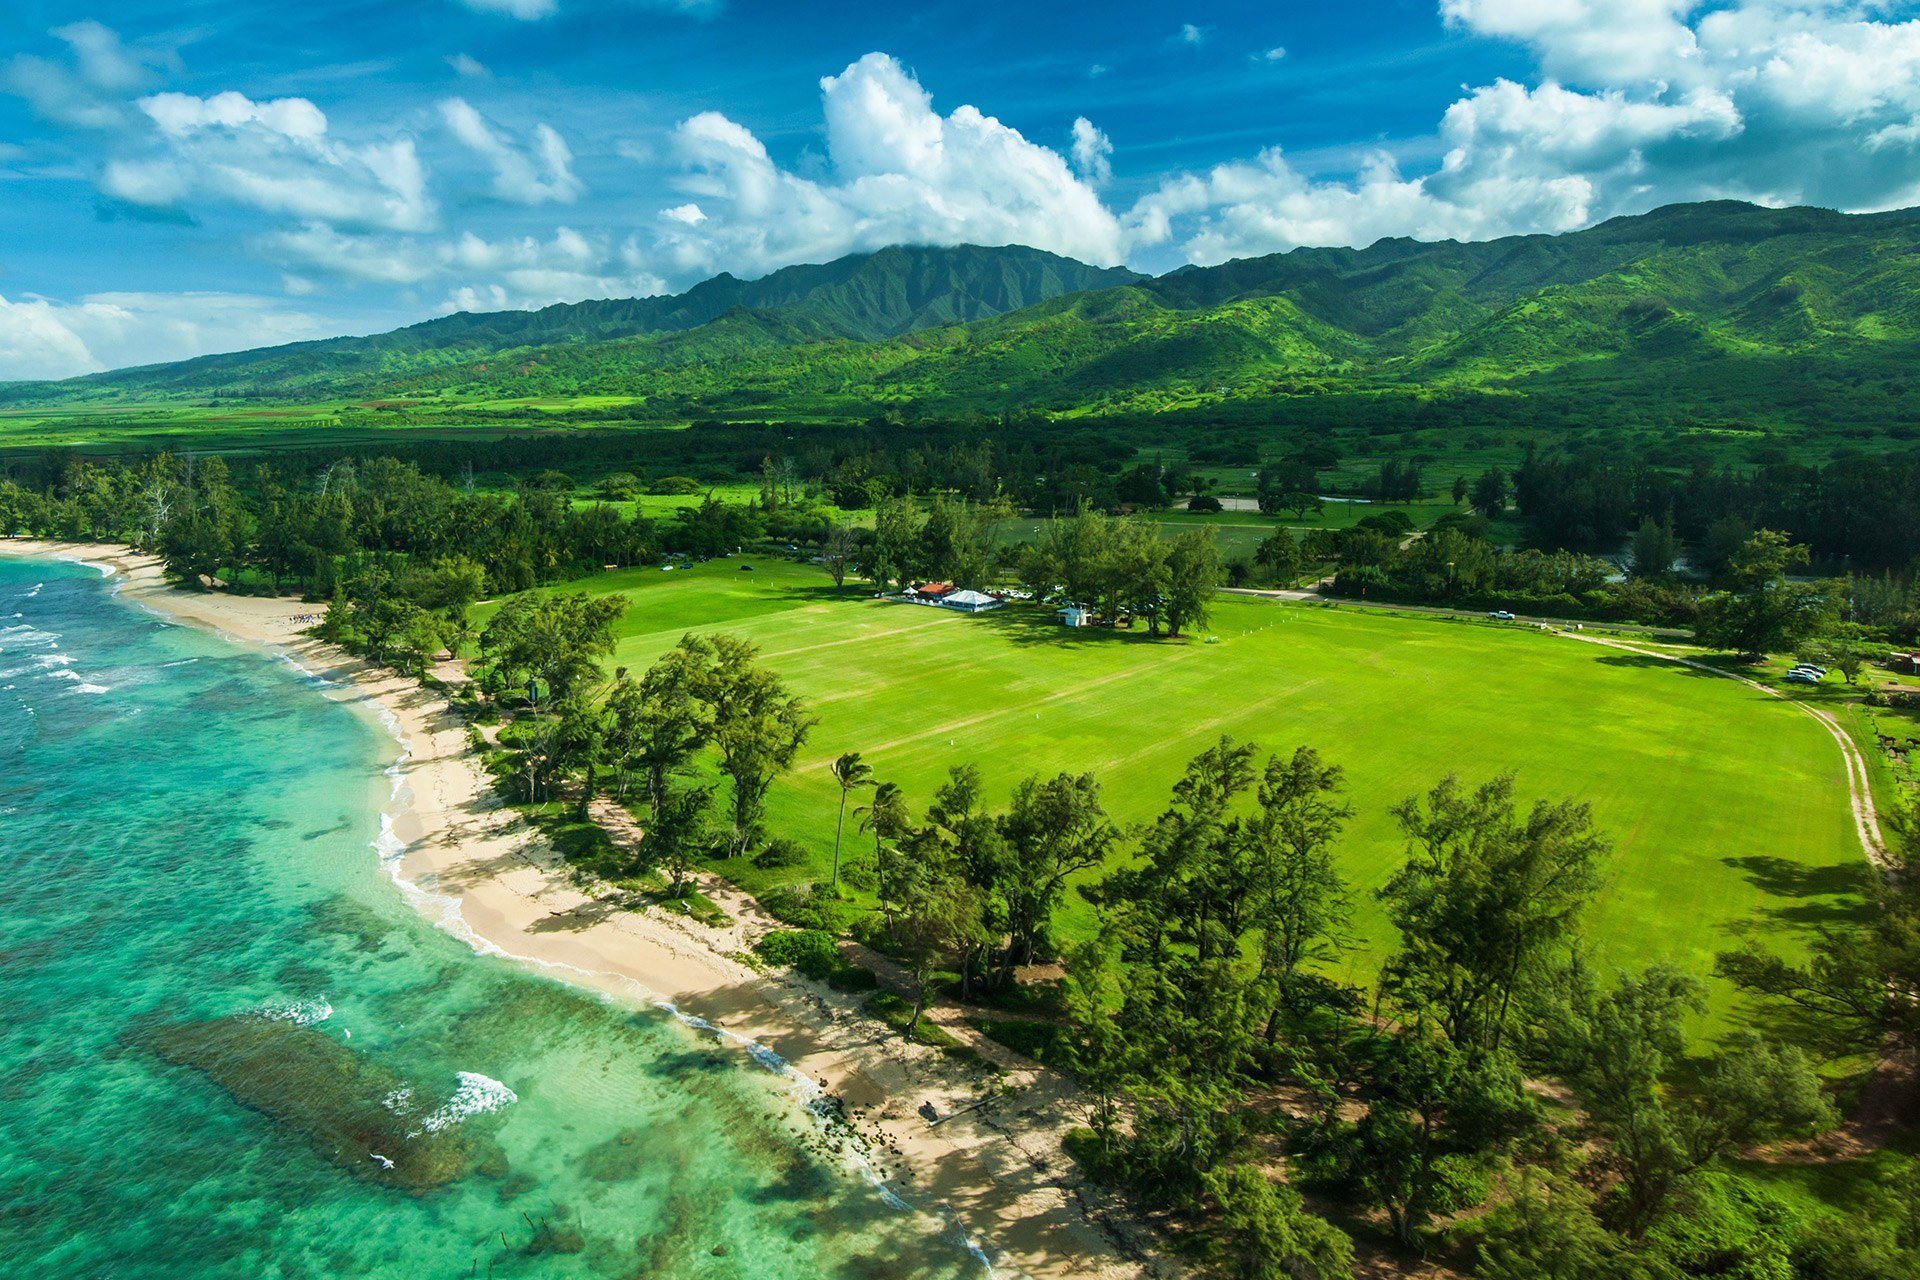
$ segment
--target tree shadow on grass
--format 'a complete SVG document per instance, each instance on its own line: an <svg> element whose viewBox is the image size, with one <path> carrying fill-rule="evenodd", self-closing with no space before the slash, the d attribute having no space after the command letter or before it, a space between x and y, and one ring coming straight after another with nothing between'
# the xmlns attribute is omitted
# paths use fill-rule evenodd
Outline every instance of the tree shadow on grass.
<svg viewBox="0 0 1920 1280"><path fill-rule="evenodd" d="M1838 926L1862 924L1871 918L1868 897L1872 886L1865 865L1842 864L1810 866L1772 855L1747 855L1723 858L1722 863L1740 872L1750 884L1773 897L1799 900L1792 905L1767 909L1769 915L1778 920L1809 926Z"/></svg>
<svg viewBox="0 0 1920 1280"><path fill-rule="evenodd" d="M1613 652L1595 658L1597 664L1626 669L1655 670L1702 679L1720 679L1714 673L1673 660L1651 655L1626 652Z"/></svg>
<svg viewBox="0 0 1920 1280"><path fill-rule="evenodd" d="M796 606L833 603L854 604L874 601L872 589L851 584L836 588L824 574L818 583L785 582L770 586L764 593L768 598L792 603Z"/></svg>
<svg viewBox="0 0 1920 1280"><path fill-rule="evenodd" d="M1143 623L1127 630L1110 627L1066 627L1052 611L1036 607L1023 608L1010 606L961 617L1010 643L1027 647L1079 648L1120 645L1182 645L1192 642L1188 637L1149 636Z"/></svg>

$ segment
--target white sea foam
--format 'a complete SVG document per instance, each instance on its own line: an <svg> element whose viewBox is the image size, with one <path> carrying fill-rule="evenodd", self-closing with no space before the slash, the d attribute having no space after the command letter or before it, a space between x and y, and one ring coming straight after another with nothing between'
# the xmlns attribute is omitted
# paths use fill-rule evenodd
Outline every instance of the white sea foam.
<svg viewBox="0 0 1920 1280"><path fill-rule="evenodd" d="M413 1093L411 1086L402 1085L389 1092L382 1100L382 1106L397 1115L405 1115L410 1112Z"/></svg>
<svg viewBox="0 0 1920 1280"><path fill-rule="evenodd" d="M87 695L101 695L110 692L110 687L83 681L76 686L74 692Z"/></svg>
<svg viewBox="0 0 1920 1280"><path fill-rule="evenodd" d="M44 631L28 623L19 623L8 627L0 628L0 647L10 650L30 647L35 648L51 646L57 642L60 634Z"/></svg>
<svg viewBox="0 0 1920 1280"><path fill-rule="evenodd" d="M255 1012L266 1018L290 1022L302 1026L312 1026L327 1020L333 1015L333 1007L324 996L313 999L270 1001L257 1008Z"/></svg>
<svg viewBox="0 0 1920 1280"><path fill-rule="evenodd" d="M499 1110L519 1100L513 1090L503 1083L480 1073L462 1071L457 1073L459 1084L453 1096L423 1120L417 1132L436 1133L474 1116L488 1114Z"/></svg>

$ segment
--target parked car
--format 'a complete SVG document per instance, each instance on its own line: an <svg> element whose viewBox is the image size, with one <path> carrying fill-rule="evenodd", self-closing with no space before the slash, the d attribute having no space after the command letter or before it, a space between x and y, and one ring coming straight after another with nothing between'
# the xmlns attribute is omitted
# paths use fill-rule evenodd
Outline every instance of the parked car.
<svg viewBox="0 0 1920 1280"><path fill-rule="evenodd" d="M1827 674L1827 669L1818 665L1809 663L1796 664L1791 670L1808 672L1822 678Z"/></svg>
<svg viewBox="0 0 1920 1280"><path fill-rule="evenodd" d="M1783 678L1788 682L1810 685L1817 685L1821 683L1822 677L1811 671L1802 669L1795 669L1787 672Z"/></svg>
<svg viewBox="0 0 1920 1280"><path fill-rule="evenodd" d="M1502 610L1493 610L1487 615L1491 620L1510 621L1516 619L1516 615L1510 611Z"/></svg>

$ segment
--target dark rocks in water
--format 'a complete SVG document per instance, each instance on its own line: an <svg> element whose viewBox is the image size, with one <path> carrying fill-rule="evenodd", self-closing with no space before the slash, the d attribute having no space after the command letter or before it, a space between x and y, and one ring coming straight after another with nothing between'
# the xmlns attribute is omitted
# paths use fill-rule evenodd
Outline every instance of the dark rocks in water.
<svg viewBox="0 0 1920 1280"><path fill-rule="evenodd" d="M415 1092L407 1080L312 1027L256 1014L166 1025L145 1033L141 1042L166 1061L202 1072L239 1104L268 1117L303 1136L317 1154L360 1178L418 1191L452 1182L498 1148L450 1128L423 1132L420 1115L404 1105L388 1105L387 1099L409 1099Z"/></svg>
<svg viewBox="0 0 1920 1280"><path fill-rule="evenodd" d="M583 1252L586 1247L586 1240L583 1233L571 1223L542 1220L536 1227L533 1235L520 1252L527 1256L540 1256L550 1254L575 1254Z"/></svg>
<svg viewBox="0 0 1920 1280"><path fill-rule="evenodd" d="M313 906L305 929L306 935L314 937L332 935L350 938L359 952L371 952L379 950L388 935L396 931L401 925L392 917L373 910L345 895L337 895Z"/></svg>
<svg viewBox="0 0 1920 1280"><path fill-rule="evenodd" d="M580 1159L579 1168L587 1177L600 1182L618 1182L630 1180L640 1175L642 1170L658 1162L657 1154L644 1144L642 1131L628 1128L594 1146Z"/></svg>
<svg viewBox="0 0 1920 1280"><path fill-rule="evenodd" d="M497 1198L503 1205L533 1190L538 1184L537 1179L525 1174L511 1174L502 1181L496 1191Z"/></svg>

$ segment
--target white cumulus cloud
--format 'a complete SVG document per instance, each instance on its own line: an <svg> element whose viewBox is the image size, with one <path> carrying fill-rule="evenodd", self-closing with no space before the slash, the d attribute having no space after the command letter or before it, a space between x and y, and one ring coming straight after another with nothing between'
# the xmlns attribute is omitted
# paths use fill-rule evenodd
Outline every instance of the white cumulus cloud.
<svg viewBox="0 0 1920 1280"><path fill-rule="evenodd" d="M595 297L649 296L667 291L666 283L646 267L644 255L632 239L615 246L607 238L562 227L546 240L535 237L490 241L468 234L441 251L442 271L453 280L491 277L480 282L453 285L440 307L443 312L531 308Z"/></svg>
<svg viewBox="0 0 1920 1280"><path fill-rule="evenodd" d="M435 205L427 190L426 172L410 137L354 145L332 137L324 112L302 97L255 101L233 91L204 98L182 93L162 93L139 99L138 106L154 125L153 145L142 153L108 161L100 185L111 196L148 207L173 206L194 197L211 197L262 211L341 225L366 225L398 230L423 230L435 222Z"/></svg>
<svg viewBox="0 0 1920 1280"><path fill-rule="evenodd" d="M498 199L531 206L549 202L574 203L586 190L572 170L572 152L557 131L542 122L535 127L530 145L523 147L515 144L464 99L452 98L439 103L440 113L450 132L466 147L487 162L493 171L492 192Z"/></svg>
<svg viewBox="0 0 1920 1280"><path fill-rule="evenodd" d="M441 312L527 308L594 297L646 296L666 291L667 283L652 271L646 254L632 237L617 242L605 234L561 227L545 238L533 235L490 239L468 231L446 239L378 233L344 233L320 223L267 236L259 246L265 253L297 271L301 280L445 289Z"/></svg>
<svg viewBox="0 0 1920 1280"><path fill-rule="evenodd" d="M892 57L873 52L822 82L827 152L818 172L801 173L778 165L751 131L715 111L683 120L675 132L675 154L685 170L679 183L705 217L662 228L661 248L671 272L688 273L721 269L754 272L895 244L1024 243L1103 265L1120 261L1124 247L1120 222L1063 156L967 104L941 115L920 83Z"/></svg>
<svg viewBox="0 0 1920 1280"><path fill-rule="evenodd" d="M1278 152L1164 181L1127 215L1134 251L1163 244L1190 260L1206 262L1312 244L1364 244L1380 234L1470 237L1573 229L1604 218L1680 201L1720 198L1869 210L1920 203L1920 20L1893 21L1872 0L1740 0L1713 8L1694 0L1441 0L1441 15L1460 31L1524 44L1537 58L1542 77L1532 86L1504 79L1469 90L1446 109L1434 133L1444 158L1436 169L1404 177L1390 159L1375 157L1350 178L1329 180L1297 172Z"/></svg>
<svg viewBox="0 0 1920 1280"><path fill-rule="evenodd" d="M1102 185L1112 178L1111 159L1113 148L1110 138L1085 117L1076 117L1072 129L1072 155L1075 168L1083 178L1096 185Z"/></svg>

